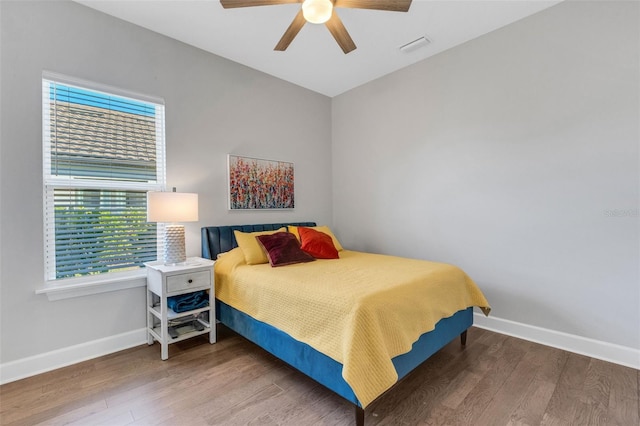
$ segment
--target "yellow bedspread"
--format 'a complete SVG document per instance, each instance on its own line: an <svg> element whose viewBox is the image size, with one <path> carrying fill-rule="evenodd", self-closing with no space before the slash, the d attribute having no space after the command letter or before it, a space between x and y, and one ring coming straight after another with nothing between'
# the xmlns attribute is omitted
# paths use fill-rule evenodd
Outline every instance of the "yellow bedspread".
<svg viewBox="0 0 640 426"><path fill-rule="evenodd" d="M490 309L488 302L477 286L461 269L448 264L350 251L341 251L338 260L317 260L313 262L273 268L268 264L246 265L241 251L237 248L220 257L215 264L216 297L225 303L253 317L285 332L295 339L309 345L343 365L343 378L351 386L363 408L396 382L398 377L391 360L395 356L408 352L421 334L433 330L438 321L470 306L479 306L487 315Z"/></svg>

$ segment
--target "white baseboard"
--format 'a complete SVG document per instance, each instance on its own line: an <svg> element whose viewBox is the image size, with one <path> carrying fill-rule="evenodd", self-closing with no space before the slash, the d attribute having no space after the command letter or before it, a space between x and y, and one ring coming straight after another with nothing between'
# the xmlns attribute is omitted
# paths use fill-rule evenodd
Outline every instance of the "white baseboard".
<svg viewBox="0 0 640 426"><path fill-rule="evenodd" d="M474 325L481 328L533 342L602 360L637 369L640 369L640 350L574 335L494 317L486 317L477 311L474 315Z"/></svg>
<svg viewBox="0 0 640 426"><path fill-rule="evenodd" d="M474 313L474 325L477 327L568 351L637 369L640 369L640 350L582 337L494 317L486 317L479 313ZM146 328L141 328L133 331L101 339L2 364L0 364L0 384L7 383L119 351L147 343Z"/></svg>
<svg viewBox="0 0 640 426"><path fill-rule="evenodd" d="M7 383L91 359L147 343L146 327L132 331L72 346L6 363L0 364L0 384Z"/></svg>

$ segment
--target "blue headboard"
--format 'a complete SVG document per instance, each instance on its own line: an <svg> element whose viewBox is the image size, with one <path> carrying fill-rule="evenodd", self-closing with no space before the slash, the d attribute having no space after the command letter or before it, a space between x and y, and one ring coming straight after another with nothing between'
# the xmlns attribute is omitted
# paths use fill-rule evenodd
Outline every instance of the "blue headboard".
<svg viewBox="0 0 640 426"><path fill-rule="evenodd" d="M215 260L218 254L225 252L237 247L237 243L233 231L236 230L243 232L251 232L275 230L289 225L294 226L316 226L316 222L299 222L295 223L286 223L266 224L244 225L218 226L201 227L201 247L202 257Z"/></svg>

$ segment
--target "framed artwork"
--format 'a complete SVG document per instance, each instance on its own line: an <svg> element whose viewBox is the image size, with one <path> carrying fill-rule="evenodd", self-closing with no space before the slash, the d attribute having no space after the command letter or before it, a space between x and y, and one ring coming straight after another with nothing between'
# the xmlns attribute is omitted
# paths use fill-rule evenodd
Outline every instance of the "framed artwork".
<svg viewBox="0 0 640 426"><path fill-rule="evenodd" d="M294 163L280 161L259 159L228 154L229 210L275 209L294 209Z"/></svg>

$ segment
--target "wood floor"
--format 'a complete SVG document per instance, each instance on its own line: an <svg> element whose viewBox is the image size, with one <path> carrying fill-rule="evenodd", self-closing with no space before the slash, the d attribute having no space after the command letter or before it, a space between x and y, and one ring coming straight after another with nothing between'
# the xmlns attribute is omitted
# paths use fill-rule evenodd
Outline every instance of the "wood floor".
<svg viewBox="0 0 640 426"><path fill-rule="evenodd" d="M207 424L230 425L349 425L354 423L354 409L349 403L222 326L219 326L219 342L211 346L204 337L170 345L170 360L160 361L160 345L142 346L0 386L0 425L194 425ZM395 387L366 409L365 425L639 425L639 371L475 328L470 329L466 348L462 349L458 340L449 344Z"/></svg>

